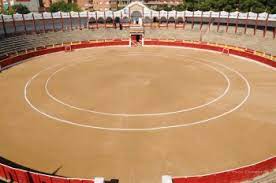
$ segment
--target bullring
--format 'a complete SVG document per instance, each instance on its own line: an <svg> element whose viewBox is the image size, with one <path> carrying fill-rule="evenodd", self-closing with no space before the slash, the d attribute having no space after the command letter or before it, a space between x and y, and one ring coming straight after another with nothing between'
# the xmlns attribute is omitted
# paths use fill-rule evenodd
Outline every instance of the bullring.
<svg viewBox="0 0 276 183"><path fill-rule="evenodd" d="M107 180L117 179L121 182L161 182L161 176L165 182L169 176L174 183L190 182L239 181L251 180L260 175L273 172L276 166L275 155L275 96L275 19L273 14L263 19L259 18L259 24L252 20L229 19L220 17L209 19L194 12L191 17L186 11L186 15L180 13L174 14L175 18L184 17L182 23L169 21L170 12L165 15L169 17L163 22L161 13L159 22L145 22L141 25L129 21L123 23L123 30L115 29L114 24L96 19L78 16L68 24L60 24L56 18L53 31L37 34L11 36L12 32L12 23L5 23L6 37L1 40L1 65L2 71L0 81L2 110L0 118L1 132L1 156L33 170L28 170L1 164L1 178L18 181L23 179L41 182L54 182L58 180L65 182L81 181L96 182L96 177L103 177ZM145 14L148 9L138 2L128 5L130 15L133 8L142 8ZM31 24L22 29L16 28L18 34L30 29L38 32L38 20L34 30ZM138 26L142 32L143 40L132 39ZM52 22L47 19L46 24L50 30ZM65 31L76 26L81 29ZM18 42L24 46L14 46ZM44 29L41 23L40 32ZM50 175L56 170L56 174Z"/></svg>

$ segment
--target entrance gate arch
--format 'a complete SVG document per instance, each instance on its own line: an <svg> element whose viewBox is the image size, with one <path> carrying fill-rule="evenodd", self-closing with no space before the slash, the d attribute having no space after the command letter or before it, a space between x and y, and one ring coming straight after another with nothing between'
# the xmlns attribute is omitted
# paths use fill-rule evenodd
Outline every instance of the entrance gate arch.
<svg viewBox="0 0 276 183"><path fill-rule="evenodd" d="M137 11L133 11L131 14L131 22L133 22L135 24L139 24L139 21L142 20L142 13L141 12L136 10Z"/></svg>

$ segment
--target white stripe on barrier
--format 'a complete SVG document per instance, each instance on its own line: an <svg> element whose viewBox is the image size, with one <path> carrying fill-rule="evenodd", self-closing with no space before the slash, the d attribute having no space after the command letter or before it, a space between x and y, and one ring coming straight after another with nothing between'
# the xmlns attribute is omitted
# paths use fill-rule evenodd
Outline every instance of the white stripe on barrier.
<svg viewBox="0 0 276 183"><path fill-rule="evenodd" d="M104 178L102 177L95 177L94 179L94 183L104 183Z"/></svg>
<svg viewBox="0 0 276 183"><path fill-rule="evenodd" d="M162 175L162 183L173 183L172 178L172 177L168 175L164 175L163 177Z"/></svg>

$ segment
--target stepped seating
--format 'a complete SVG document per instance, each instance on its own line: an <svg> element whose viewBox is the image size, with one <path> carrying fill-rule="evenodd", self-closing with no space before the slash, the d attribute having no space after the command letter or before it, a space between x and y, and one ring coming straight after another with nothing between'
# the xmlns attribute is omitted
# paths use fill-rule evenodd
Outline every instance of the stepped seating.
<svg viewBox="0 0 276 183"><path fill-rule="evenodd" d="M6 55L6 54L27 49L30 49L47 45L60 44L68 42L74 42L91 40L106 39L119 39L128 38L128 31L126 30L107 29L103 29L91 30L86 29L82 30L75 30L67 32L51 32L39 34L22 35L18 36L10 37L3 39L0 40L0 56Z"/></svg>
<svg viewBox="0 0 276 183"><path fill-rule="evenodd" d="M176 29L172 28L164 28L158 29L145 28L145 39L159 39L186 40L199 41L231 45L239 47L244 47L269 53L276 56L276 48L275 39L269 37L263 38L262 31L257 31L255 36L252 36L251 30L247 29L249 34L236 34L229 28L228 32L224 31L226 30L225 26L221 26L217 33L217 26L211 26L211 30L207 30L209 25L203 25L202 28L203 32L200 32L199 27L194 26L194 30L191 30L189 24L187 24L185 29L179 28ZM100 29L86 29L80 30L52 32L37 34L19 35L17 36L4 38L0 39L0 57L6 54L33 48L38 47L42 47L46 45L60 44L65 43L92 40L117 39L129 39L129 30L125 29L121 30L117 29L106 29L102 28ZM238 32L242 31L244 29L239 29Z"/></svg>
<svg viewBox="0 0 276 183"><path fill-rule="evenodd" d="M187 25L185 30L181 29L168 28L158 29L153 29L147 28L145 31L145 38L152 39L162 39L183 40L187 40L208 42L231 45L239 47L244 47L269 53L276 56L276 47L275 40L271 36L263 37L262 31L257 31L255 37L251 34L235 34L234 30L229 30L227 33L225 27L221 26L219 32L217 32L217 27L215 26L211 27L211 29L207 31L207 25L203 26L202 33L197 29L191 30Z"/></svg>

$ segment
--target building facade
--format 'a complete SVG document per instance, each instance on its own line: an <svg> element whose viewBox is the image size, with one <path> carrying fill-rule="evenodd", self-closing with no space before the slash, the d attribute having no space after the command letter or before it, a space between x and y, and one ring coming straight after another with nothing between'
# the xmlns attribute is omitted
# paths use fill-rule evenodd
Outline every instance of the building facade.
<svg viewBox="0 0 276 183"><path fill-rule="evenodd" d="M182 0L145 0L144 3L146 5L152 8L157 8L159 6L165 5L172 6L176 6L184 3L183 2Z"/></svg>
<svg viewBox="0 0 276 183"><path fill-rule="evenodd" d="M39 12L41 8L42 6L43 8L43 0L0 0L0 10L3 11L5 9L7 9L12 6L17 4L21 4L27 6L30 11L35 12Z"/></svg>
<svg viewBox="0 0 276 183"><path fill-rule="evenodd" d="M80 10L87 11L85 10L92 11L93 11L93 0L62 0L68 3L70 2L71 3L75 3L82 9ZM46 12L48 8L49 8L51 4L56 2L61 0L41 0L43 1L43 5Z"/></svg>
<svg viewBox="0 0 276 183"><path fill-rule="evenodd" d="M118 7L119 9L123 8L129 4L133 2L136 2L137 1L142 3L146 5L151 8L158 8L156 7L165 5L172 6L176 6L182 4L183 4L183 0L118 0Z"/></svg>
<svg viewBox="0 0 276 183"><path fill-rule="evenodd" d="M111 0L111 6L110 10L113 11L119 10L118 9L118 1L116 0Z"/></svg>
<svg viewBox="0 0 276 183"><path fill-rule="evenodd" d="M130 2L130 0L117 0L118 2L118 9L121 9L127 6Z"/></svg>
<svg viewBox="0 0 276 183"><path fill-rule="evenodd" d="M152 8L156 8L163 5L176 6L184 2L181 1L183 0L63 0L66 2L73 2L77 4L82 10L95 11L106 11L110 10L115 11L121 9L125 7L129 4L136 1L140 2ZM56 2L60 0L9 0L10 5L17 4L21 4L26 5L29 9L30 11L34 12L38 12L47 11L51 4ZM8 0L0 0L0 10L3 9L4 5L7 4Z"/></svg>
<svg viewBox="0 0 276 183"><path fill-rule="evenodd" d="M111 0L93 0L93 9L96 11L107 11L111 9Z"/></svg>
<svg viewBox="0 0 276 183"><path fill-rule="evenodd" d="M74 0L73 2L77 4L82 10L93 10L93 0Z"/></svg>

